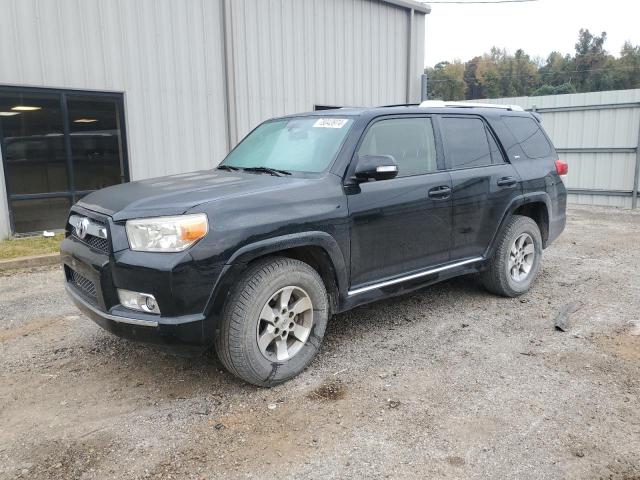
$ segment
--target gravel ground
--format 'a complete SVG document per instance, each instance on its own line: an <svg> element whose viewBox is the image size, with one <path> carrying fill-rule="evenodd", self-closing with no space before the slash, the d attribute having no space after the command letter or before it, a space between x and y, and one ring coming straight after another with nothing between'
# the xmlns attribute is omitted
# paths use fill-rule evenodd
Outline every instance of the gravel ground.
<svg viewBox="0 0 640 480"><path fill-rule="evenodd" d="M191 478L195 479L276 478L495 478L640 479L640 213L611 209L573 208L565 234L545 252L541 274L532 291L519 299L501 299L484 292L475 277L460 278L405 296L363 307L333 318L319 356L300 377L271 390L248 387L225 372L212 356L193 359L178 357L113 337L79 314L65 297L58 267L0 277L0 478L56 479ZM554 319L563 309L570 312L566 332L554 330Z"/></svg>

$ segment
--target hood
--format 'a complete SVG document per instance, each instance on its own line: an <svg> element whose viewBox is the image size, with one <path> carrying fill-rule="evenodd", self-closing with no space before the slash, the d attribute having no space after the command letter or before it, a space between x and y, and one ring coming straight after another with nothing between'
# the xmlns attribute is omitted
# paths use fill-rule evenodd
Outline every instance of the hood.
<svg viewBox="0 0 640 480"><path fill-rule="evenodd" d="M309 179L284 176L278 177L266 174L259 174L240 172L230 172L219 170L200 171L125 183L98 190L81 199L77 204L85 208L111 216L116 221L132 218L182 214L201 204L219 200L290 187L295 187L310 181Z"/></svg>

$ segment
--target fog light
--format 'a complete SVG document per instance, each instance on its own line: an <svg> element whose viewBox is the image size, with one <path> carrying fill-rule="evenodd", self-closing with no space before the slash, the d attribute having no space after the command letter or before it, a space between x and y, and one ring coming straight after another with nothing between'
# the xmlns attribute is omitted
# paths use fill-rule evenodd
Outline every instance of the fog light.
<svg viewBox="0 0 640 480"><path fill-rule="evenodd" d="M155 298L152 294L140 293L122 289L118 289L118 294L121 305L126 308L139 311L156 314L160 314L160 310L158 306Z"/></svg>

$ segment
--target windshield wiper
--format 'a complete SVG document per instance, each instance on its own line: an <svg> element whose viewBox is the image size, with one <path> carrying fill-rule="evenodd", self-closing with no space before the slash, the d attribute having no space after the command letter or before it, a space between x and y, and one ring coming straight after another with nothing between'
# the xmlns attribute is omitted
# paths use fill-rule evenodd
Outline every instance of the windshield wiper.
<svg viewBox="0 0 640 480"><path fill-rule="evenodd" d="M220 165L216 168L220 170L235 171L240 170L238 169L240 168L227 165Z"/></svg>
<svg viewBox="0 0 640 480"><path fill-rule="evenodd" d="M245 171L263 173L267 173L276 176L287 175L291 175L291 172L284 170L276 169L268 167L260 166L258 167L243 167L242 169Z"/></svg>

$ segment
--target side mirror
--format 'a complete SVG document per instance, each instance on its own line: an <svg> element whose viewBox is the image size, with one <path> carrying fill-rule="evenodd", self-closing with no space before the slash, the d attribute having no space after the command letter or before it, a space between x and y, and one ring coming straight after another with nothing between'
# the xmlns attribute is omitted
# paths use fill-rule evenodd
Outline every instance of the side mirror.
<svg viewBox="0 0 640 480"><path fill-rule="evenodd" d="M395 178L398 173L398 166L392 155L364 155L358 157L358 163L356 167L355 174L356 179L360 181L365 181L370 179L379 180L385 180Z"/></svg>

